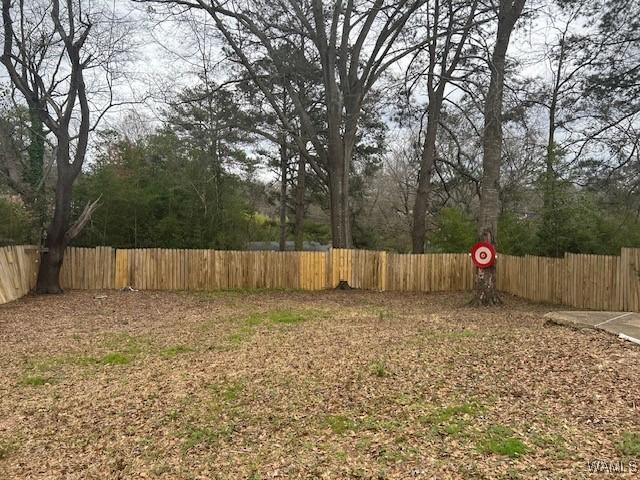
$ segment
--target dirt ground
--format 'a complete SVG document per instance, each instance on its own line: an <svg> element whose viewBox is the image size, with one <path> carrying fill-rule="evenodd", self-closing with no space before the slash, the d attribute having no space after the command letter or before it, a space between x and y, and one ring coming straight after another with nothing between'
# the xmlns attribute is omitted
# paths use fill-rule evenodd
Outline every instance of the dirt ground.
<svg viewBox="0 0 640 480"><path fill-rule="evenodd" d="M504 308L469 309L465 294L404 294L361 292L225 292L202 294L109 291L105 292L70 292L62 296L30 297L0 307L0 479L138 479L226 479L317 478L338 479L463 478L601 478L608 469L634 479L640 474L640 348L602 332L546 325L542 315L552 308L527 304L507 297Z"/></svg>

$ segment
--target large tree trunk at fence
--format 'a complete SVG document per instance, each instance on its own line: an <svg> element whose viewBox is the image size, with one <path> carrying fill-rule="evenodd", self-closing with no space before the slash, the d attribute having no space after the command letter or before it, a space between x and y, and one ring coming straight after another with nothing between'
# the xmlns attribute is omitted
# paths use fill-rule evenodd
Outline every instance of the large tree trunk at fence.
<svg viewBox="0 0 640 480"><path fill-rule="evenodd" d="M74 165L69 163L68 148L58 150L58 155L56 160L58 167L58 177L56 185L54 214L47 230L47 236L44 244L45 248L41 256L36 289L37 293L50 294L62 293L59 278L66 247L81 231L88 222L98 205L100 199L86 205L82 213L74 223L70 225L73 184L79 173L78 164Z"/></svg>
<svg viewBox="0 0 640 480"><path fill-rule="evenodd" d="M491 77L486 99L484 115L483 162L483 172L480 203L480 215L478 227L479 239L496 245L499 207L499 187L503 133L502 132L502 116L504 77L507 51L511 34L524 7L525 0L500 0L500 6L498 14L498 25L496 42L490 63ZM477 269L475 284L475 297L472 304L489 306L502 303L496 286L496 266L484 269Z"/></svg>
<svg viewBox="0 0 640 480"><path fill-rule="evenodd" d="M350 228L350 216L348 204L348 187L346 188L341 178L335 178L333 175L330 179L329 191L330 189L330 210L332 238L332 246L335 248L351 248L352 242Z"/></svg>
<svg viewBox="0 0 640 480"><path fill-rule="evenodd" d="M41 256L36 289L38 293L49 294L63 293L59 280L59 276L64 256L64 251L68 243L67 236L67 230L70 222L72 186L76 176L69 166L68 158L61 158L65 156L63 151L58 150L58 156L56 160L58 165L58 176L56 185L54 215L47 229L47 233L44 245L45 249Z"/></svg>
<svg viewBox="0 0 640 480"><path fill-rule="evenodd" d="M56 294L64 292L61 287L59 278L64 256L64 251L66 247L62 245L51 245L48 241L45 245L46 251L41 254L36 291L41 294Z"/></svg>
<svg viewBox="0 0 640 480"><path fill-rule="evenodd" d="M351 158L351 149L347 148L343 150L345 143L330 138L329 147L329 167L330 171L329 178L330 211L332 238L332 244L334 248L352 248L351 220L351 215L349 197L349 170Z"/></svg>
<svg viewBox="0 0 640 480"><path fill-rule="evenodd" d="M478 268L476 273L475 284L475 297L472 303L476 305L488 306L501 304L502 302L497 290L497 283L496 268L495 265L491 267L482 269ZM489 231L485 231L485 236L481 237L482 240L494 244L491 238Z"/></svg>

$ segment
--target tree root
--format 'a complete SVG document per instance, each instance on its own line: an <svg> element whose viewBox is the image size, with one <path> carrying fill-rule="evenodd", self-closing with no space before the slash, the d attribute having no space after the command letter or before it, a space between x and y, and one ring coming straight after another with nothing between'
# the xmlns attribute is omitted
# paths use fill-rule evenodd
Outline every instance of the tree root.
<svg viewBox="0 0 640 480"><path fill-rule="evenodd" d="M498 306L504 303L500 296L497 292L491 295L478 295L476 291L476 293L469 303L469 306L476 307L483 307Z"/></svg>

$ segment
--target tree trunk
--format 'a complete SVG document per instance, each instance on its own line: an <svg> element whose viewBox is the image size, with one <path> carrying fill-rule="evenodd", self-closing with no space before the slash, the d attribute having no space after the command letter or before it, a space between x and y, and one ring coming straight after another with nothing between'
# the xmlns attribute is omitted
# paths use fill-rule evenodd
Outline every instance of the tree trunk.
<svg viewBox="0 0 640 480"><path fill-rule="evenodd" d="M54 294L63 293L59 280L60 272L63 263L64 251L66 247L64 244L56 244L47 240L45 246L46 250L41 256L36 289L37 293L44 294Z"/></svg>
<svg viewBox="0 0 640 480"><path fill-rule="evenodd" d="M495 265L487 268L476 268L475 291L475 297L472 303L481 306L499 305L503 302L498 294L497 285L496 268ZM481 240L490 243L495 244L490 232L487 229L481 237Z"/></svg>
<svg viewBox="0 0 640 480"><path fill-rule="evenodd" d="M296 189L295 212L295 250L302 251L304 247L304 219L305 197L305 187L306 165L306 161L304 155L300 154L298 162L298 171Z"/></svg>
<svg viewBox="0 0 640 480"><path fill-rule="evenodd" d="M68 159L57 159L58 167L58 177L56 185L54 214L47 230L47 234L44 245L45 249L41 256L36 289L37 293L48 294L63 293L59 280L59 276L64 257L64 252L67 246L67 233L70 218L72 186L75 177L68 166Z"/></svg>
<svg viewBox="0 0 640 480"><path fill-rule="evenodd" d="M335 173L329 175L330 216L331 218L332 244L333 248L350 248L351 241L348 237L348 230L349 216L344 214L348 211L348 203L344 189L344 184L342 180L342 176L341 169L337 169Z"/></svg>
<svg viewBox="0 0 640 480"><path fill-rule="evenodd" d="M556 176L555 172L556 152L555 136L556 126L556 115L558 104L558 95L560 87L564 57L564 42L562 40L557 70L555 74L556 77L551 97L548 119L549 123L547 145L545 163L545 174L543 178L543 203L542 224L539 230L539 235L541 238L541 245L544 249L545 253L549 252L554 256L560 256L557 229L556 200L555 196L556 192Z"/></svg>
<svg viewBox="0 0 640 480"><path fill-rule="evenodd" d="M352 244L351 231L351 222L349 198L349 169L351 149L344 147L345 143L343 139L333 138L330 134L328 144L329 189L331 225L332 235L332 244L334 248L351 248Z"/></svg>
<svg viewBox="0 0 640 480"><path fill-rule="evenodd" d="M479 239L496 245L499 205L499 187L502 145L502 113L504 78L507 51L511 34L524 6L525 0L501 0L498 15L498 25L496 42L490 62L491 76L484 112L483 169L480 204L480 215L478 229ZM496 266L484 269L477 269L475 285L475 296L473 303L479 305L492 305L501 303L496 284Z"/></svg>
<svg viewBox="0 0 640 480"><path fill-rule="evenodd" d="M286 242L287 238L286 231L286 216L287 210L286 206L287 196L287 173L288 155L286 141L286 137L282 136L280 143L280 167L281 173L280 200L280 209L279 216L280 214L279 237L279 251L286 251Z"/></svg>
<svg viewBox="0 0 640 480"><path fill-rule="evenodd" d="M441 99L434 99L429 103L428 112L427 129L421 157L421 161L418 179L418 184L413 213L413 226L412 233L413 253L424 253L424 249L426 232L426 217L429 207L431 182L436 158L436 147L437 133L440 116L441 104Z"/></svg>

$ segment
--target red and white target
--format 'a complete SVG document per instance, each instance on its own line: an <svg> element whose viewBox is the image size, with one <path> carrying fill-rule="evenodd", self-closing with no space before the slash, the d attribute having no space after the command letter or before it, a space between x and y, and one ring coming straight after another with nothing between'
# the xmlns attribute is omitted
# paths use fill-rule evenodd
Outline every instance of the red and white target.
<svg viewBox="0 0 640 480"><path fill-rule="evenodd" d="M481 268L488 268L494 265L496 260L496 253L494 248L492 244L487 242L476 242L471 249L470 253L472 261L476 267Z"/></svg>

